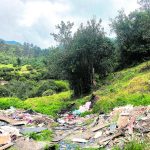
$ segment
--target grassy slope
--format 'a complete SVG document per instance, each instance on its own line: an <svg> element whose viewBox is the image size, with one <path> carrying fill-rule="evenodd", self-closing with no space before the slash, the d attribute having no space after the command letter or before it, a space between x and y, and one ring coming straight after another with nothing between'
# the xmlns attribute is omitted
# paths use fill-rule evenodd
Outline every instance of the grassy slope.
<svg viewBox="0 0 150 150"><path fill-rule="evenodd" d="M115 107L124 105L128 104L137 105L150 105L150 62L147 62L135 67L131 68L112 74L106 78L105 83L100 89L95 92L100 98L94 107L93 111L97 113L98 111L108 112ZM63 92L49 96L40 97L32 98L22 101L16 98L0 98L0 108L3 109L11 107L9 106L14 106L18 108L24 108L26 109L31 108L36 111L46 114L54 116L56 116L56 113L60 111L61 109L66 107L69 103L75 102L77 107L78 107L83 104L90 99L90 96L74 100L71 100L71 98L72 92L68 91L67 92Z"/></svg>
<svg viewBox="0 0 150 150"><path fill-rule="evenodd" d="M40 97L30 98L24 101L21 100L17 98L0 98L0 108L2 109L6 109L10 107L11 106L13 106L17 108L30 109L32 109L36 111L41 113L50 115L55 116L61 109L66 107L68 103L68 101L71 97L72 94L71 91L66 91L68 92L62 92L58 94L56 94L49 96Z"/></svg>
<svg viewBox="0 0 150 150"><path fill-rule="evenodd" d="M150 61L149 61L135 67L123 70L124 71L117 72L107 77L105 81L105 85L103 85L98 91L94 92L101 97L95 106L94 109L95 112L100 111L108 112L110 110L115 107L124 105L128 104L137 105L149 105L150 103Z"/></svg>

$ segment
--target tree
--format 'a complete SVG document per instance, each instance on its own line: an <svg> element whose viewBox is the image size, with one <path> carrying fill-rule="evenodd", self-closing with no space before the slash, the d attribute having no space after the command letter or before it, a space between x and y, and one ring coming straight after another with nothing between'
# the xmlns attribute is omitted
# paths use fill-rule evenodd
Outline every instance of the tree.
<svg viewBox="0 0 150 150"><path fill-rule="evenodd" d="M84 26L82 23L81 25L75 33L73 37L69 39L65 49L64 49L62 54L62 58L59 64L63 70L64 70L67 75L67 78L70 82L71 86L74 91L75 96L78 96L89 93L92 89L93 85L94 73L98 73L102 77L106 75L110 72L113 63L112 63L111 59L113 55L114 49L113 45L110 40L106 37L103 29L101 26L101 21L100 19L97 23L96 19L92 19ZM63 36L58 35L61 37Z"/></svg>
<svg viewBox="0 0 150 150"><path fill-rule="evenodd" d="M72 23L69 21L65 24L62 20L61 23L56 26L56 29L60 30L59 31L57 34L53 33L51 33L49 34L53 36L55 41L59 43L59 46L64 47L66 47L69 43L71 39L72 35L70 34L72 33L71 30L74 24L75 23Z"/></svg>
<svg viewBox="0 0 150 150"><path fill-rule="evenodd" d="M116 33L117 37L118 44L120 52L120 64L121 68L126 67L133 64L140 62L141 62L146 59L150 58L150 22L150 16L148 11L147 10L143 11L135 10L137 11L132 12L128 15L125 14L124 11L120 11L118 15L112 22L111 26L114 32Z"/></svg>
<svg viewBox="0 0 150 150"><path fill-rule="evenodd" d="M21 64L21 59L19 58L17 58L17 65L20 66Z"/></svg>
<svg viewBox="0 0 150 150"><path fill-rule="evenodd" d="M141 6L141 9L144 10L150 10L150 0L138 0L138 2Z"/></svg>

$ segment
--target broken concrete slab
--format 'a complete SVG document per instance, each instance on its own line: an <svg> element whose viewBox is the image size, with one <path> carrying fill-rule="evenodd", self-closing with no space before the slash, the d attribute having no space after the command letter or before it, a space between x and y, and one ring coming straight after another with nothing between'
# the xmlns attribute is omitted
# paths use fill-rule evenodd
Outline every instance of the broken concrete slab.
<svg viewBox="0 0 150 150"><path fill-rule="evenodd" d="M48 128L42 127L27 127L20 130L21 135L22 134L27 134L35 132L35 133L39 133L47 129Z"/></svg>
<svg viewBox="0 0 150 150"><path fill-rule="evenodd" d="M29 139L24 138L21 138L17 139L14 146L12 147L17 150L22 150L20 149L25 150L42 150L47 146L51 144L52 143L46 142L39 142Z"/></svg>
<svg viewBox="0 0 150 150"><path fill-rule="evenodd" d="M100 139L99 144L102 145L104 144L104 142L112 140L117 137L121 135L123 135L123 131L122 133L121 131L111 136L106 137L102 139Z"/></svg>
<svg viewBox="0 0 150 150"><path fill-rule="evenodd" d="M20 121L9 118L5 116L0 116L0 121L3 121L9 124L14 125L23 125L27 123L26 121Z"/></svg>
<svg viewBox="0 0 150 150"><path fill-rule="evenodd" d="M93 132L95 132L106 127L107 126L109 125L107 124L101 124L103 125L98 125L93 128L92 129Z"/></svg>
<svg viewBox="0 0 150 150"><path fill-rule="evenodd" d="M0 150L5 150L14 145L15 144L11 142L2 146L0 146Z"/></svg>
<svg viewBox="0 0 150 150"><path fill-rule="evenodd" d="M9 134L0 134L0 145L7 144L11 142L11 138Z"/></svg>
<svg viewBox="0 0 150 150"><path fill-rule="evenodd" d="M6 133L12 135L20 136L19 129L15 128L17 127L7 126L1 126L0 129L2 132L2 133Z"/></svg>

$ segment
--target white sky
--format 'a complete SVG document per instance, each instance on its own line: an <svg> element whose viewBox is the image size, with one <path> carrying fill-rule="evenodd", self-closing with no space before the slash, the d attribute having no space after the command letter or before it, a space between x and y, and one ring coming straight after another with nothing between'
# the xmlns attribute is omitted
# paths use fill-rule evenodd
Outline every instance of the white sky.
<svg viewBox="0 0 150 150"><path fill-rule="evenodd" d="M26 42L32 43L43 48L51 47L50 46L55 44L52 37L50 35L51 32L55 32L55 25L59 24L61 20L66 21L71 21L75 23L73 31L75 31L81 22L85 23L89 19L90 19L95 15L97 19L102 18L102 24L109 37L114 35L110 35L109 28L108 24L110 23L108 19L113 18L117 15L117 11L123 8L127 14L132 11L138 8L137 0L0 0L0 38L7 40L15 40L21 43Z"/></svg>

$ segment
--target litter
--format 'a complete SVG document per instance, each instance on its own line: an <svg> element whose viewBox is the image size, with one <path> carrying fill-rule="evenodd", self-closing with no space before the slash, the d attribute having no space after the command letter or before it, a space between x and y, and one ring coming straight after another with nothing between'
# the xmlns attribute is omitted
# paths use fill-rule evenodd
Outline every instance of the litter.
<svg viewBox="0 0 150 150"><path fill-rule="evenodd" d="M74 142L85 143L89 142L87 140L79 138L75 138L71 140Z"/></svg>

